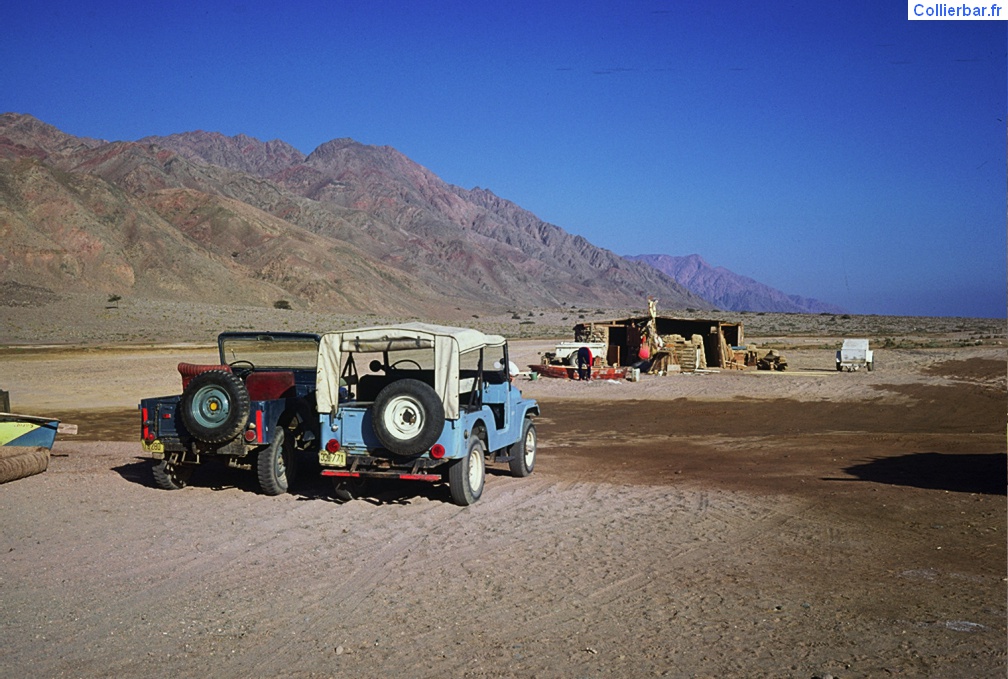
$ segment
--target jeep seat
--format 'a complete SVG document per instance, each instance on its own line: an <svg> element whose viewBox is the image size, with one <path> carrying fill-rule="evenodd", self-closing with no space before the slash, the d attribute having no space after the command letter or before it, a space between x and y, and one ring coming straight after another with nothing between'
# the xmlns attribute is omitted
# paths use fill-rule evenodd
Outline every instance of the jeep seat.
<svg viewBox="0 0 1008 679"><path fill-rule="evenodd" d="M251 400L258 401L275 400L295 396L295 378L293 370L269 370L265 371L254 371L246 377L245 383Z"/></svg>
<svg viewBox="0 0 1008 679"><path fill-rule="evenodd" d="M215 370L221 370L227 372L231 372L230 366L223 364L216 365L214 364L195 364L184 362L180 362L177 367L182 379L182 384L183 390L187 387L190 381L196 376L204 372Z"/></svg>
<svg viewBox="0 0 1008 679"><path fill-rule="evenodd" d="M364 402L373 402L384 387L400 379L414 379L422 382L434 388L434 370L410 371L400 371L390 375L384 374L368 374L360 377L357 387L357 395L356 400Z"/></svg>

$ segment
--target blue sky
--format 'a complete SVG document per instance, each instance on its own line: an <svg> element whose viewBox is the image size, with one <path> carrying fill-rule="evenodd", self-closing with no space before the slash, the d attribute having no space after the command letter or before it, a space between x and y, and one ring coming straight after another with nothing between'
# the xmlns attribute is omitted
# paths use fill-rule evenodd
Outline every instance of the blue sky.
<svg viewBox="0 0 1008 679"><path fill-rule="evenodd" d="M29 113L74 135L121 141L198 129L287 141L306 153L335 137L394 147L454 185L488 188L545 219L619 254L699 254L712 263L786 291L838 304L856 313L1006 317L1006 113L1008 22L908 21L903 4L870 2L448 2L98 2L11 2L0 25L0 110Z"/></svg>

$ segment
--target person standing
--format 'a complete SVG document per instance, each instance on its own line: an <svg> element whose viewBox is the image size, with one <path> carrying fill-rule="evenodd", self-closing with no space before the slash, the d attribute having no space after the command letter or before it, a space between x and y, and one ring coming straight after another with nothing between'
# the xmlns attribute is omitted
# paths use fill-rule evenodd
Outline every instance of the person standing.
<svg viewBox="0 0 1008 679"><path fill-rule="evenodd" d="M591 368L593 360L593 357L590 350L587 346L581 346L577 352L577 364L579 380L586 381L590 379Z"/></svg>

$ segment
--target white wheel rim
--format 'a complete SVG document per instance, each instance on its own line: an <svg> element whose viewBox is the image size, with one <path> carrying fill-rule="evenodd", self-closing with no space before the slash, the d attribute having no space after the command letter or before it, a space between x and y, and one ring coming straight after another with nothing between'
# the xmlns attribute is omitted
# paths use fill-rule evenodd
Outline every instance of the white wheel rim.
<svg viewBox="0 0 1008 679"><path fill-rule="evenodd" d="M390 400L382 415L383 423L387 431L400 440L407 440L415 438L422 431L424 424L424 411L415 400L406 396L399 396Z"/></svg>
<svg viewBox="0 0 1008 679"><path fill-rule="evenodd" d="M534 431L530 428L526 433L524 449L524 460L526 468L531 468L535 459L536 449L536 436Z"/></svg>
<svg viewBox="0 0 1008 679"><path fill-rule="evenodd" d="M484 459L483 461L482 446L476 444L470 452L468 475L468 479L470 488L474 492L478 490L482 481Z"/></svg>

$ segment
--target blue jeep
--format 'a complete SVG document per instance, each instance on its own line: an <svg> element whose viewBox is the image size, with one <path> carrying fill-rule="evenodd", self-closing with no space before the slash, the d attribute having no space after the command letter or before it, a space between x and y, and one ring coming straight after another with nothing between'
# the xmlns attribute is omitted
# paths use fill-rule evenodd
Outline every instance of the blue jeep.
<svg viewBox="0 0 1008 679"><path fill-rule="evenodd" d="M180 395L144 399L140 402L142 447L157 461L153 469L155 484L163 489L174 490L186 485L195 467L211 457L221 460L231 467L256 471L261 491L270 496L287 492L296 475L299 456L315 457L319 438L315 399L316 365L320 336L316 334L276 332L224 332L218 336L219 364L207 365L179 363L183 389Z"/></svg>
<svg viewBox="0 0 1008 679"><path fill-rule="evenodd" d="M536 450L536 433L532 418L540 413L536 401L524 398L513 381L505 338L473 330L414 323L400 325L357 329L323 335L319 344L317 403L322 441L318 454L323 476L333 477L337 498L345 501L352 498L354 483L367 478L390 478L436 482L447 481L453 502L465 506L478 501L484 487L485 462L508 462L512 475L523 477L533 472Z"/></svg>

